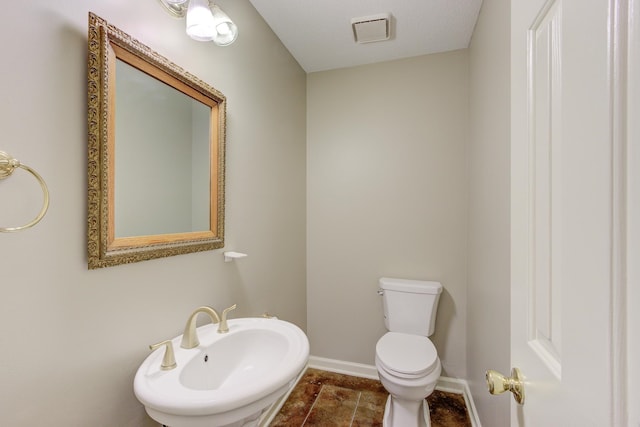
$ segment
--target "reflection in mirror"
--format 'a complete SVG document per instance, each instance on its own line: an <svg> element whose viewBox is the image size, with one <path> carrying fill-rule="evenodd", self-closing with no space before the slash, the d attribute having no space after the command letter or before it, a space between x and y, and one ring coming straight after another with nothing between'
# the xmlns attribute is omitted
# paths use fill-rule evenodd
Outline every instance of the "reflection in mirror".
<svg viewBox="0 0 640 427"><path fill-rule="evenodd" d="M89 183L88 242L89 268L97 268L192 252L219 248L224 245L224 173L225 99L222 94L95 15L89 14Z"/></svg>
<svg viewBox="0 0 640 427"><path fill-rule="evenodd" d="M208 150L209 118L211 114L211 108L162 82L151 78L139 70L118 59L116 63L116 99L115 202L115 238L124 237L203 231L209 229L209 213Z"/></svg>

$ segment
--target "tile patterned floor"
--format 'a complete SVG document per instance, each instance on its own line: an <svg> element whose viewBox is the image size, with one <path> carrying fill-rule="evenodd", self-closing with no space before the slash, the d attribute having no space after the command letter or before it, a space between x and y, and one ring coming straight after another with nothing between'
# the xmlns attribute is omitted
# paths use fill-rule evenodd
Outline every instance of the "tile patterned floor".
<svg viewBox="0 0 640 427"><path fill-rule="evenodd" d="M283 406L269 427L353 427L364 426L371 427L382 426L384 408L388 394L379 381L328 372L309 368L300 380ZM463 396L458 394L436 391L428 399L431 415L432 427L472 427Z"/></svg>

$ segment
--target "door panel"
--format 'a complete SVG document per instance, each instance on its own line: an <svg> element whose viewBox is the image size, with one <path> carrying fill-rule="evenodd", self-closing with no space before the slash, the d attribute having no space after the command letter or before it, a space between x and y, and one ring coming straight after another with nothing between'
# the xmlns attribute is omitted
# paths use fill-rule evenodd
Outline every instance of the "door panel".
<svg viewBox="0 0 640 427"><path fill-rule="evenodd" d="M558 379L561 375L561 329L562 300L561 296L562 278L561 260L562 238L562 152L561 67L560 58L561 48L562 0L557 0L549 4L532 25L527 46L530 89L528 93L530 136L530 158L528 182L530 183L528 223L529 246L527 263L530 267L526 283L529 302L527 313L527 338L532 350Z"/></svg>

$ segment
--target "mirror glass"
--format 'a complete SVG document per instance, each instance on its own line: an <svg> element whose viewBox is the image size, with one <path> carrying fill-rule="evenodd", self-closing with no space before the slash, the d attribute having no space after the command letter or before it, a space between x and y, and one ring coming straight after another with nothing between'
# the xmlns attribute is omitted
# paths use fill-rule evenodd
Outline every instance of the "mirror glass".
<svg viewBox="0 0 640 427"><path fill-rule="evenodd" d="M147 75L118 58L116 62L116 101L115 200L114 222L116 238L143 235L154 235L200 231L209 229L209 119L211 115L211 108L164 83Z"/></svg>
<svg viewBox="0 0 640 427"><path fill-rule="evenodd" d="M89 204L88 226L89 268L96 268L197 251L219 248L224 245L224 151L226 99L222 94L95 15L89 14Z"/></svg>

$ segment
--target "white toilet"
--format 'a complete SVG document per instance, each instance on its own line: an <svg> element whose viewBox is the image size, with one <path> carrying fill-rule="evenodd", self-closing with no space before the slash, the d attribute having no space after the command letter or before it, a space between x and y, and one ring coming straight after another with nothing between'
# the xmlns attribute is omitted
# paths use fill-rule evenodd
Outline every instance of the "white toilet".
<svg viewBox="0 0 640 427"><path fill-rule="evenodd" d="M441 364L435 347L428 337L434 333L437 307L442 288L440 282L387 278L380 278L379 283L379 292L383 298L384 321L388 332L377 341L375 362L381 383L390 394L386 404L383 425L387 427L430 427L429 409L425 398L432 393L441 372Z"/></svg>

